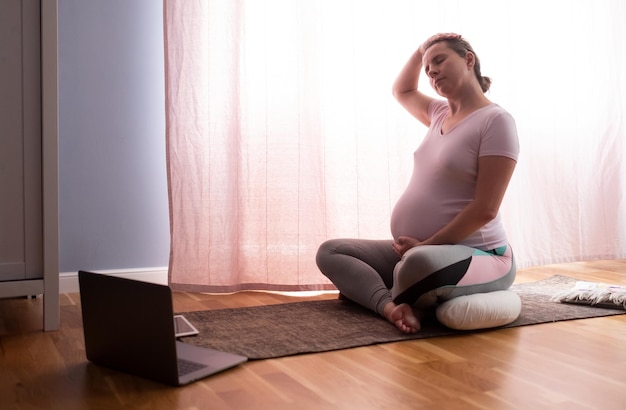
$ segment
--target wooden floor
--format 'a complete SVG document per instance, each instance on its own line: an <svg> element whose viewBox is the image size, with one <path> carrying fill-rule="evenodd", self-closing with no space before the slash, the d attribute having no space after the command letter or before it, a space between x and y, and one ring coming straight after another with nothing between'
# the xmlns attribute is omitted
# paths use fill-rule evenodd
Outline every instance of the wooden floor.
<svg viewBox="0 0 626 410"><path fill-rule="evenodd" d="M0 299L0 409L324 409L626 409L626 315L512 328L468 335L392 343L332 352L250 362L183 388L173 388L90 364L85 357L78 294L62 295L60 331L41 332L42 299ZM562 274L589 281L626 284L626 260L561 264L526 269L519 272L517 283L537 280L555 274ZM265 293L246 293L224 296L174 293L176 311L186 311L279 303L295 300L289 296ZM334 298L333 293L312 298Z"/></svg>

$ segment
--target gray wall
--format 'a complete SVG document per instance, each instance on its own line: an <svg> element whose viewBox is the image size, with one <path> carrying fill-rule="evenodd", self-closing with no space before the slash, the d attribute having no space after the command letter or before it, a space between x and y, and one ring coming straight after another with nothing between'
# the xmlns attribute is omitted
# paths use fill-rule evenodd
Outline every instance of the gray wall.
<svg viewBox="0 0 626 410"><path fill-rule="evenodd" d="M162 0L59 0L59 97L60 271L150 268L167 266L169 254L169 227L165 148L163 36Z"/></svg>

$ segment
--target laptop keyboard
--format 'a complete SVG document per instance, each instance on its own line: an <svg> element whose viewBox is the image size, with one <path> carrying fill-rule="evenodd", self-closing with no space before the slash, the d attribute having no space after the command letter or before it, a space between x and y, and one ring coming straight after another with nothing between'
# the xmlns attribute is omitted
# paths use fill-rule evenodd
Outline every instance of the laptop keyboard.
<svg viewBox="0 0 626 410"><path fill-rule="evenodd" d="M207 365L179 358L178 361L178 370L179 376L182 376L204 368L208 367Z"/></svg>

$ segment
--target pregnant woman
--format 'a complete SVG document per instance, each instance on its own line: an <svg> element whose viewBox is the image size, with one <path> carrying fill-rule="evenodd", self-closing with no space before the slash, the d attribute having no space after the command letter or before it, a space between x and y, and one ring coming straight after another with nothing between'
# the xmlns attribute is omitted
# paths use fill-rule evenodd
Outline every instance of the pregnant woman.
<svg viewBox="0 0 626 410"><path fill-rule="evenodd" d="M342 296L379 313L405 333L414 333L420 330L421 310L438 302L463 295L507 289L514 282L516 270L512 252L500 218L499 209L516 165L519 147L515 121L510 114L484 96L492 81L482 75L478 57L469 43L458 34L445 33L432 36L415 51L401 71L393 86L393 95L410 114L429 128L426 136L415 152L413 172L407 188L394 207L390 223L392 240L332 239L321 244L316 257L317 265L339 290ZM431 86L443 99L431 98L418 90L418 81L422 68Z"/></svg>

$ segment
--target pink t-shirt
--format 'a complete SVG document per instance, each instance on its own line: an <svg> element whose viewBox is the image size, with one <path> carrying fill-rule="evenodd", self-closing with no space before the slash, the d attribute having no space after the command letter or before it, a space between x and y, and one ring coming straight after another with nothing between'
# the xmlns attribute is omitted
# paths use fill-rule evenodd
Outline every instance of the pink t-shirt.
<svg viewBox="0 0 626 410"><path fill-rule="evenodd" d="M497 104L491 104L472 113L442 136L441 128L449 108L445 101L435 100L429 107L431 125L423 141L414 154L414 165L412 177L405 191L396 204L391 216L391 232L394 238L401 236L408 236L423 240L429 238L452 220L474 197L478 168L478 158L482 156L503 156L518 160L519 145L515 122L512 116ZM498 213L497 217L463 240L461 244L485 250L493 249L507 244L507 238Z"/></svg>

